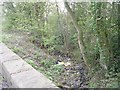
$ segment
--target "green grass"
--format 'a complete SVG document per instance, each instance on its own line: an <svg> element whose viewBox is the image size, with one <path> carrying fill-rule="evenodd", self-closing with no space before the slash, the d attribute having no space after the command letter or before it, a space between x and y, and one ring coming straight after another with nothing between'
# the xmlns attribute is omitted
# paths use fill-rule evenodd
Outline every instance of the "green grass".
<svg viewBox="0 0 120 90"><path fill-rule="evenodd" d="M15 38L13 37L15 36L13 36L9 34L7 34L3 32L0 33L0 38L1 40L0 41L3 42L7 42Z"/></svg>
<svg viewBox="0 0 120 90"><path fill-rule="evenodd" d="M90 81L92 82L89 82L89 88L99 88L97 87L104 88L118 88L119 87L118 83L117 78L108 78L110 79L105 79L94 82Z"/></svg>
<svg viewBox="0 0 120 90"><path fill-rule="evenodd" d="M0 42L2 42L2 27L0 23Z"/></svg>
<svg viewBox="0 0 120 90"><path fill-rule="evenodd" d="M27 60L28 63L34 68L45 75L51 80L55 79L53 78L56 77L60 76L60 75L63 71L63 66L62 65L58 65L54 63L54 60L41 59L39 62L40 62L41 66L40 67L36 65L34 61L32 60Z"/></svg>
<svg viewBox="0 0 120 90"><path fill-rule="evenodd" d="M23 49L19 47L15 47L15 46L11 48L13 52L18 53L18 52L22 52L23 50Z"/></svg>

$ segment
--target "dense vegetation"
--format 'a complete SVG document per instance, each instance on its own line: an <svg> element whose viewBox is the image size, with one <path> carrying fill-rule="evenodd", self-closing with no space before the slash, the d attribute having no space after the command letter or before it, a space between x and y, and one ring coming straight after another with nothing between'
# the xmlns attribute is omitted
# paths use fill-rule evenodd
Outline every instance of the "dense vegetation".
<svg viewBox="0 0 120 90"><path fill-rule="evenodd" d="M105 82L110 84L104 84L107 85L102 87L117 87L120 86L120 31L120 3L118 2L77 2L79 3L73 2L64 2L65 7L62 7L62 3L61 5L57 2L36 2L32 3L24 2L14 3L10 2L6 2L2 5L4 5L3 11L4 18L5 16L5 21L3 25L4 27L3 31L6 30L18 30L28 31L30 36L30 41L35 45L40 48L45 49L49 52L50 55L59 55L63 57L67 57L71 58L74 62L81 63L83 64L85 69L88 73L87 73L90 78L95 78L96 80L94 81L90 80L90 82L93 87L101 87L103 86L98 86L102 84L99 84ZM46 64L46 60L45 62L44 60L40 62ZM109 79L110 80L116 81L115 82L111 82L109 83ZM46 66L50 66L48 61ZM96 85L96 83L99 83L97 86Z"/></svg>

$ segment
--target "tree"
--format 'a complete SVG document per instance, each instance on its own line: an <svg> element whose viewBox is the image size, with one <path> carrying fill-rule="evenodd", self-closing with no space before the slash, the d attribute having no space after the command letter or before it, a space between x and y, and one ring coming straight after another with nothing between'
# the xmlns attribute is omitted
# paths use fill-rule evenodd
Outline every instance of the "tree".
<svg viewBox="0 0 120 90"><path fill-rule="evenodd" d="M81 54L81 55L83 58L84 62L88 69L90 69L88 63L87 64L87 59L84 53L83 39L83 36L82 31L81 31L76 19L75 16L70 8L68 4L69 3L64 1L65 6L70 15L74 25L77 31L78 35L78 41L79 47Z"/></svg>

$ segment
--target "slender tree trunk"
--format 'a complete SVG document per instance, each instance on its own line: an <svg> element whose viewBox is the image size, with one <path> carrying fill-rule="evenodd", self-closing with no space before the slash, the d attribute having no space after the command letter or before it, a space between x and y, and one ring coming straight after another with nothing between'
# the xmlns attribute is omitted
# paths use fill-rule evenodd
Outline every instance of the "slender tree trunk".
<svg viewBox="0 0 120 90"><path fill-rule="evenodd" d="M89 65L88 65L86 56L85 56L84 52L83 39L81 38L82 36L82 31L81 31L76 19L74 14L68 4L69 3L64 1L65 6L67 10L70 15L74 25L77 31L78 35L77 39L78 37L78 43L82 57L83 57L84 62L88 69L90 69ZM81 37L80 38L80 36L81 36Z"/></svg>
<svg viewBox="0 0 120 90"><path fill-rule="evenodd" d="M108 70L108 66L110 58L110 52L109 51L110 49L108 41L108 32L106 26L106 17L105 19L106 13L105 14L106 10L105 12L106 8L106 3L100 2L98 2L96 8L96 13L97 11L96 16L96 18L97 32L99 40L99 45L100 59L100 65L104 68L102 69Z"/></svg>
<svg viewBox="0 0 120 90"><path fill-rule="evenodd" d="M120 51L120 0L118 3L118 47Z"/></svg>
<svg viewBox="0 0 120 90"><path fill-rule="evenodd" d="M60 16L62 19L63 17L61 17L59 12L59 7L57 3L57 0L56 3L57 11L58 17L58 22L59 26L58 24L60 30L61 28L61 30L60 31L63 36L64 40L64 44L66 51L65 49L65 53L68 53L69 52L68 45L68 38L66 28L66 24L65 26L66 22L65 20L63 23L63 20L61 24L61 21ZM62 25L63 27L63 28L62 30L61 27Z"/></svg>
<svg viewBox="0 0 120 90"><path fill-rule="evenodd" d="M37 26L38 28L36 34L36 36L37 34L39 38L37 39L41 40L39 44L41 48L42 46L43 48L43 44L42 40L44 36L44 32L40 31L40 29L44 29L45 27L44 28L45 24L44 14L46 14L44 12L45 8L44 4L45 6L45 2L38 2L34 4L35 12L35 18L37 22Z"/></svg>
<svg viewBox="0 0 120 90"><path fill-rule="evenodd" d="M120 0L118 3L118 48L119 50L120 51ZM118 85L120 89L120 74L118 77ZM120 61L117 62L119 63L118 66L120 65ZM120 52L119 51L119 54L120 54Z"/></svg>

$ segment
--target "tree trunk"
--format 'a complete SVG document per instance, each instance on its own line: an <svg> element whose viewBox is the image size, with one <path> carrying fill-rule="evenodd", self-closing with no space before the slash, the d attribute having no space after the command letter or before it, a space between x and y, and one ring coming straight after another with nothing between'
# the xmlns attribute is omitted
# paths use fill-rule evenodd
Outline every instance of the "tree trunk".
<svg viewBox="0 0 120 90"><path fill-rule="evenodd" d="M120 51L120 0L118 3L118 48L119 50ZM120 88L120 74L118 77L118 85L119 87L117 88ZM117 62L119 63L118 66L120 65L120 61ZM120 52L119 51L119 54L120 54Z"/></svg>
<svg viewBox="0 0 120 90"><path fill-rule="evenodd" d="M118 3L118 47L120 51L120 0Z"/></svg>
<svg viewBox="0 0 120 90"><path fill-rule="evenodd" d="M96 28L99 40L99 45L100 59L100 64L102 68L103 66L103 69L108 70L108 65L110 58L110 51L109 53L110 47L108 46L110 46L108 42L108 32L106 26L106 17L105 19L106 13L105 14L106 10L105 12L106 8L106 3L98 2L96 8L96 13L97 11L96 16L96 22L97 28Z"/></svg>
<svg viewBox="0 0 120 90"><path fill-rule="evenodd" d="M59 9L59 7L57 3L57 0L56 2L57 11L58 17L58 22L59 26L58 24L61 34L62 34L64 39L65 53L69 54L67 53L69 52L68 45L68 35L66 29L67 26L65 25L66 23L66 21L61 21L62 18L64 19L65 18L60 16ZM61 30L62 25L63 27ZM60 18L61 18L61 19L60 20Z"/></svg>
<svg viewBox="0 0 120 90"><path fill-rule="evenodd" d="M77 31L78 37L77 36L78 40L78 43L82 57L83 57L84 62L88 69L90 69L90 68L87 62L87 59L84 53L84 49L82 35L82 31L81 31L76 19L74 14L68 4L69 3L64 1L65 6L67 10L70 15L74 25ZM80 38L80 36L81 36L81 37Z"/></svg>

